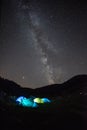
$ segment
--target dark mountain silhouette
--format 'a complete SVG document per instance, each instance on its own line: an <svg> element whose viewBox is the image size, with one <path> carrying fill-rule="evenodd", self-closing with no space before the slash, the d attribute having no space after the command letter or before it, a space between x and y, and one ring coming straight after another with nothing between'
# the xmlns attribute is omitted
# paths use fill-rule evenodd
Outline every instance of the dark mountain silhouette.
<svg viewBox="0 0 87 130"><path fill-rule="evenodd" d="M50 96L51 95L56 96L65 94L63 95L68 94L70 94L74 92L87 92L87 75L78 75L71 78L71 79L61 84L56 84L45 86L46 87L37 88L36 91L37 94L45 95L49 95Z"/></svg>
<svg viewBox="0 0 87 130"><path fill-rule="evenodd" d="M6 79L0 78L0 91L3 91L10 95L23 95L28 96L34 94L32 95L41 96L52 96L65 95L70 94L76 92L87 92L87 75L78 75L71 78L71 79L61 84L55 84L42 87L34 89L28 88L24 88L12 81Z"/></svg>
<svg viewBox="0 0 87 130"><path fill-rule="evenodd" d="M22 95L26 95L26 96L30 94L31 93L33 89L29 88L22 88L21 86L14 82L10 80L6 79L0 77L0 91L7 93L9 95L17 95L15 96L19 95L17 96Z"/></svg>

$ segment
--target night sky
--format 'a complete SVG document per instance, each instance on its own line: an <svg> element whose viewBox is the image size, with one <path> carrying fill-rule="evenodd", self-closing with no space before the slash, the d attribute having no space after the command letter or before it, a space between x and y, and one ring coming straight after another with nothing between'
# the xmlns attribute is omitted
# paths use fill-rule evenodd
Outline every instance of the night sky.
<svg viewBox="0 0 87 130"><path fill-rule="evenodd" d="M53 0L2 0L1 10L0 29L0 76L16 82L24 87L35 88L40 87L51 84L61 83L67 80L76 75L81 74L87 74L87 3L80 2L71 0L71 1Z"/></svg>

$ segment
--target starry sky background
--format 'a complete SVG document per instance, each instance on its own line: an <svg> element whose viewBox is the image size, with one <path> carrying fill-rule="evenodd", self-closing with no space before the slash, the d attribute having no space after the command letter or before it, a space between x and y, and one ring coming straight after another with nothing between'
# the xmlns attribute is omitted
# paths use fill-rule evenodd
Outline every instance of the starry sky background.
<svg viewBox="0 0 87 130"><path fill-rule="evenodd" d="M76 1L72 1L52 0L2 0L1 8L0 29L0 76L14 81L24 87L35 88L44 86L49 84L60 83L64 82L74 76L80 74L87 74L87 3L80 2Z"/></svg>

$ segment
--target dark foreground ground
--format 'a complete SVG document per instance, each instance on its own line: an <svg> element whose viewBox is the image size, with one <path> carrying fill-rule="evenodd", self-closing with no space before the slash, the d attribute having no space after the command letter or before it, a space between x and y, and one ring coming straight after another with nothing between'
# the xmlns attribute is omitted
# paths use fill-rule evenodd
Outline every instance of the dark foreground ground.
<svg viewBox="0 0 87 130"><path fill-rule="evenodd" d="M15 130L19 129L30 130L36 130L34 129L41 130L51 130L49 129L58 130L64 129L69 130L87 130L87 104L85 98L86 100L86 94L84 99L84 95L76 95L78 94L69 96L52 98L52 102L51 104L41 105L40 107L36 108L27 108L19 106L13 103L9 103L0 101L0 130Z"/></svg>

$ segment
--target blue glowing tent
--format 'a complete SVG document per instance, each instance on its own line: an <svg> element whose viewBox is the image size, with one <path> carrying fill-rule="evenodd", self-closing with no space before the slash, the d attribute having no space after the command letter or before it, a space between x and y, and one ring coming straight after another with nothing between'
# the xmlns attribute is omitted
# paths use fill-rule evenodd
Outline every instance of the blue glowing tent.
<svg viewBox="0 0 87 130"><path fill-rule="evenodd" d="M17 98L16 101L17 103L21 104L23 99L26 97L23 96L21 96Z"/></svg>
<svg viewBox="0 0 87 130"><path fill-rule="evenodd" d="M42 101L45 103L50 103L51 101L47 98L42 98Z"/></svg>
<svg viewBox="0 0 87 130"><path fill-rule="evenodd" d="M31 98L27 98L23 96L21 96L16 99L17 104L18 102L20 106L21 105L27 107L38 107L37 103L34 102Z"/></svg>

